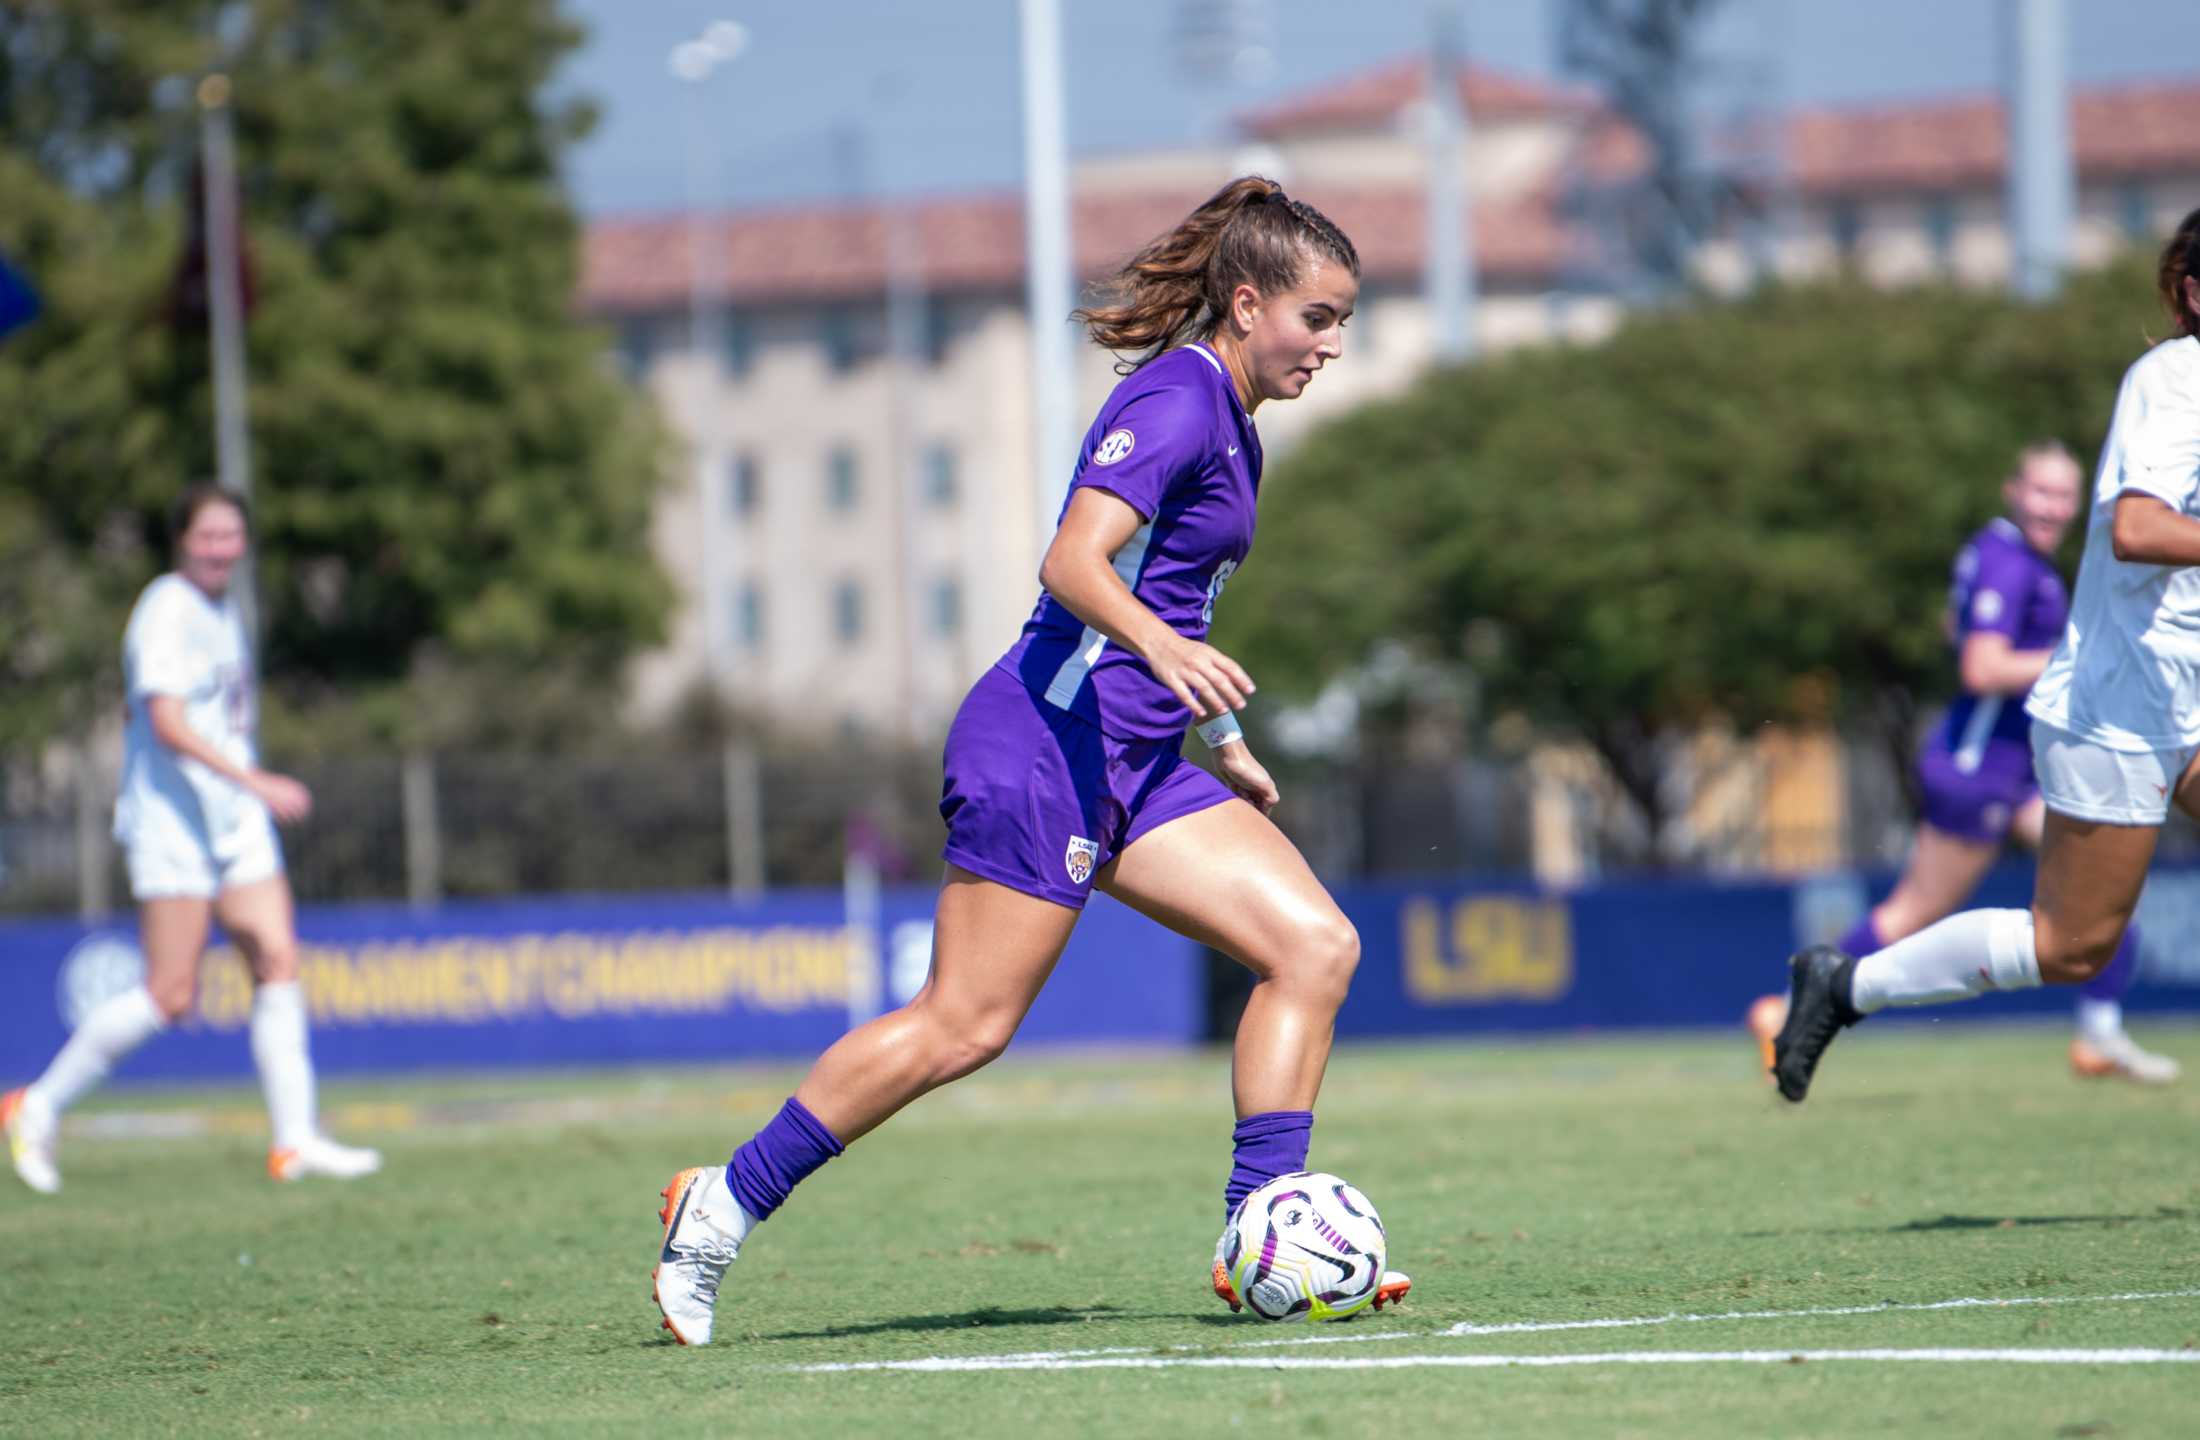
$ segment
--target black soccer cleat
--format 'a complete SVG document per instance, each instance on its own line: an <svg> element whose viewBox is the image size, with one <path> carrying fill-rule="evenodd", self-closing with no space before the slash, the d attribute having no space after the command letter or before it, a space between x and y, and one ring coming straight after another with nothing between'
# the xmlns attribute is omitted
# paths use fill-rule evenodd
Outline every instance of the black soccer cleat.
<svg viewBox="0 0 2200 1440"><path fill-rule="evenodd" d="M1781 1096L1797 1104L1805 1098L1819 1061L1839 1031L1864 1018L1851 1002L1851 982L1856 960L1822 944L1797 953L1789 961L1791 980L1786 1021L1774 1041L1772 1074Z"/></svg>

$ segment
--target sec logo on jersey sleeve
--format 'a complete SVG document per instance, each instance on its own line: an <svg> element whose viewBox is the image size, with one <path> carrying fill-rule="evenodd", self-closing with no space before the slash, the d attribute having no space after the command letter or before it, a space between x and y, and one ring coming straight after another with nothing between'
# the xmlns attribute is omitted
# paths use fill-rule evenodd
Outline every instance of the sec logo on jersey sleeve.
<svg viewBox="0 0 2200 1440"><path fill-rule="evenodd" d="M1135 445L1135 434L1127 428L1119 428L1107 434L1093 452L1093 463L1102 466L1115 464L1130 455Z"/></svg>

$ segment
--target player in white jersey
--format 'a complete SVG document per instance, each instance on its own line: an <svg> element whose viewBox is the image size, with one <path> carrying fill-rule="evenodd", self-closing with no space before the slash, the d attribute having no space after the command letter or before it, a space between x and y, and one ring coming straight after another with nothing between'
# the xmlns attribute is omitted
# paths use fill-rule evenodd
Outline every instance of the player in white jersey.
<svg viewBox="0 0 2200 1440"><path fill-rule="evenodd" d="M1785 1099L1803 1100L1820 1057L1839 1030L1886 1006L1943 1003L1991 990L2083 984L2108 966L2129 924L2171 800L2200 815L2200 523L2200 209L2187 216L2162 253L2157 280L2177 334L2141 355L2124 376L2096 473L2089 529L2069 621L2027 703L2035 771L2047 811L2031 909L1971 910L1949 917L1860 960L1816 946L1790 958L1789 1015L1775 1042L1774 1078Z"/></svg>
<svg viewBox="0 0 2200 1440"><path fill-rule="evenodd" d="M351 1179L380 1168L378 1152L336 1144L319 1133L289 884L273 824L301 820L311 811L311 795L301 783L258 767L251 648L229 586L247 549L248 520L240 500L211 485L186 490L173 514L176 569L150 583L133 609L123 640L128 719L115 833L126 854L147 966L143 983L94 1007L35 1083L0 1096L0 1120L17 1174L34 1189L50 1194L61 1187L55 1155L59 1114L139 1045L186 1014L196 998L200 958L216 918L250 965L256 990L249 1034L274 1130L268 1172L283 1181L315 1174Z"/></svg>

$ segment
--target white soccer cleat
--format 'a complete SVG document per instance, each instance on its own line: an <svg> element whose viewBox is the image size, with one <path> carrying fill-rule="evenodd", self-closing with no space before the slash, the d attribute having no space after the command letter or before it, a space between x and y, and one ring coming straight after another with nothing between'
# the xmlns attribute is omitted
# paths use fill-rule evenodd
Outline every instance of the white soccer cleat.
<svg viewBox="0 0 2200 1440"><path fill-rule="evenodd" d="M55 1157L57 1122L49 1107L30 1097L27 1089L19 1088L0 1096L0 1131L4 1131L14 1170L27 1186L41 1194L56 1194L61 1188L61 1179Z"/></svg>
<svg viewBox="0 0 2200 1440"><path fill-rule="evenodd" d="M2073 1039L2070 1048L2070 1064L2076 1074L2084 1078L2119 1076L2144 1084L2169 1084L2181 1076L2181 1067L2175 1059L2145 1050L2120 1029L2109 1033L2081 1035Z"/></svg>
<svg viewBox="0 0 2200 1440"><path fill-rule="evenodd" d="M311 1175L340 1179L355 1179L378 1172L383 1164L379 1150L344 1145L316 1134L297 1146L271 1148L268 1160L268 1174L277 1182L292 1182Z"/></svg>
<svg viewBox="0 0 2200 1440"><path fill-rule="evenodd" d="M661 1192L665 1203L658 1216L666 1226L653 1279L653 1295L663 1315L663 1325L683 1346L705 1345L711 1341L715 1305L723 1278L753 1223L728 1187L723 1166L704 1166L680 1171Z"/></svg>

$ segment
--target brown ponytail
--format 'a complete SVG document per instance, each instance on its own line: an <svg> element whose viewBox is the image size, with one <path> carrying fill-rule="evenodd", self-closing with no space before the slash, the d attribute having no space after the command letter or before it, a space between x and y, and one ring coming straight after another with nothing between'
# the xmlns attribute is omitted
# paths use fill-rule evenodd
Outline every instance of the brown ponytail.
<svg viewBox="0 0 2200 1440"><path fill-rule="evenodd" d="M2200 319L2186 295L2185 282L2187 278L2200 278L2200 208L2186 216L2162 251L2158 271L2158 290L2179 335L2200 335Z"/></svg>
<svg viewBox="0 0 2200 1440"><path fill-rule="evenodd" d="M1275 181L1248 175L1225 186L1168 233L1149 243L1101 287L1104 303L1078 308L1070 318L1087 326L1095 343L1114 351L1138 353L1117 363L1118 373L1128 373L1173 346L1211 336L1220 325L1237 286L1250 283L1265 296L1286 292L1304 280L1310 260L1326 258L1360 274L1359 258L1349 239L1315 207L1287 197Z"/></svg>

